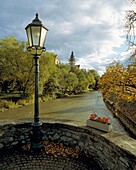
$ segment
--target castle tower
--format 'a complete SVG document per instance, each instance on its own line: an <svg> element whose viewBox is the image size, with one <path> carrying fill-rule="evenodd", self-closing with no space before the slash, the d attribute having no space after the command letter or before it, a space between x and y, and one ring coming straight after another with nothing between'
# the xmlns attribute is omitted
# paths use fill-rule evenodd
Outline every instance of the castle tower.
<svg viewBox="0 0 136 170"><path fill-rule="evenodd" d="M75 65L75 60L74 55L72 50L71 55L69 61L71 67L74 67Z"/></svg>

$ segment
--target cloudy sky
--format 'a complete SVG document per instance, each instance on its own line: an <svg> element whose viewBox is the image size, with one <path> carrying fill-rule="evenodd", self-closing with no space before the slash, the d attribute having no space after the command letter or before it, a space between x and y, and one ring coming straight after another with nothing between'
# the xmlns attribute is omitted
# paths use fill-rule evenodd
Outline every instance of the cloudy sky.
<svg viewBox="0 0 136 170"><path fill-rule="evenodd" d="M81 65L81 68L90 69L97 69L100 74L101 74L105 71L105 67L114 60L125 60L128 56L126 51L127 49L125 42L125 30L124 26L125 22L125 11L128 7L126 0L83 0L19 0L0 0L0 14L1 18L0 31L0 38L9 37L13 35L20 41L27 41L25 30L26 25L30 23L34 19L37 12L39 13L39 17L43 23L49 30L45 44L47 51L51 51L59 55L59 60L63 63L67 63L70 57L71 51L74 51L74 55L77 63Z"/></svg>

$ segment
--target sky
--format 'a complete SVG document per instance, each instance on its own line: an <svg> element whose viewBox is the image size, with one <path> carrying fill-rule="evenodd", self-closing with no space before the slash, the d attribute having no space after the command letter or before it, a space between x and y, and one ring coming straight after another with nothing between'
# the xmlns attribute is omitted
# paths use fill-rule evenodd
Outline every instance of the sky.
<svg viewBox="0 0 136 170"><path fill-rule="evenodd" d="M39 14L39 18L43 23L49 30L46 40L45 46L47 51L57 54L61 63L67 63L73 50L76 61L76 64L80 64L80 67L86 69L96 69L101 76L104 72L106 67L107 66L114 61L125 61L129 56L129 52L127 51L127 47L125 33L125 11L131 7L128 5L127 0L83 0L26 0L0 0L0 14L1 18L0 31L0 38L9 37L14 35L18 40L23 41L27 41L26 33L24 28L35 18L35 14L38 13Z"/></svg>

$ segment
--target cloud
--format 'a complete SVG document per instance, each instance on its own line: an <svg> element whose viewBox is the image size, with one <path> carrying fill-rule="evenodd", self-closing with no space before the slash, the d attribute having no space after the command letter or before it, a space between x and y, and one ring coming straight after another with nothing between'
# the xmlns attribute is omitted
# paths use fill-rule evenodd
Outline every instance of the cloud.
<svg viewBox="0 0 136 170"><path fill-rule="evenodd" d="M64 1L60 0L45 0L31 0L27 1L21 0L20 1L16 0L12 1L8 0L0 1L1 19L0 33L1 37L15 35L18 39L22 41L26 41L25 26L33 20L37 11L40 18L49 30L48 35L46 41L46 49L55 53L58 54L60 61L65 63L68 62L71 52L74 51L75 56L76 60L81 66L81 68L85 68L87 69L92 68L97 69L101 75L105 69L105 66L113 60L123 56L122 54L126 49L121 48L121 52L119 50L125 40L124 35L124 15L126 7L126 2L123 0L118 1L118 0L111 1L107 0L98 0L100 1L90 0L79 1L67 0Z"/></svg>

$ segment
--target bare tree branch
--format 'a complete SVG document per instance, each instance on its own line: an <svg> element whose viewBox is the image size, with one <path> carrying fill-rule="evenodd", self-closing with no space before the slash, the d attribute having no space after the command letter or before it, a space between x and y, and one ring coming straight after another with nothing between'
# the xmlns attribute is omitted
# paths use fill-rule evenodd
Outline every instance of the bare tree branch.
<svg viewBox="0 0 136 170"><path fill-rule="evenodd" d="M131 46L135 46L136 44L136 34L135 36L136 28L136 12L134 10L130 10L126 12L126 35L127 33L126 38L127 40L129 45Z"/></svg>

